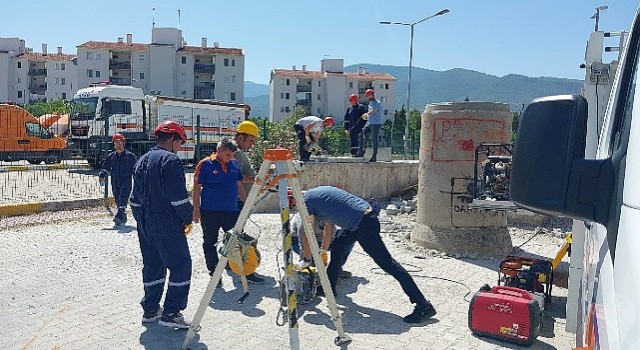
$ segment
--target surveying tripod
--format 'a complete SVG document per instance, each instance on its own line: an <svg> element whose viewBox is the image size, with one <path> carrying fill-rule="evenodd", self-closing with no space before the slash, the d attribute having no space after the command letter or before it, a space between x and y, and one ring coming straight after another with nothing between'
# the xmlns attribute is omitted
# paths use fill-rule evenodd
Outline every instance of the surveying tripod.
<svg viewBox="0 0 640 350"><path fill-rule="evenodd" d="M293 260L292 235L290 228L290 219L287 195L287 186L292 189L304 229L305 234L311 248L313 258L316 262L321 284L326 296L332 319L338 334L333 343L338 346L350 342L351 338L345 334L335 298L332 292L325 265L323 264L315 234L308 219L308 213L301 190L291 152L286 149L269 149L264 152L263 162L260 168L255 182L240 213L234 228L226 233L223 247L220 249L221 257L216 267L181 348L187 349L194 336L201 328L200 324L220 279L223 271L229 260L235 262L240 268L244 294L237 302L242 303L249 294L248 284L245 276L243 263L250 245L255 243L255 239L242 232L251 212L274 188L277 188L282 224L282 235L284 262L285 268L284 283L286 290L287 319L289 324L289 341L290 349L300 350L295 268Z"/></svg>

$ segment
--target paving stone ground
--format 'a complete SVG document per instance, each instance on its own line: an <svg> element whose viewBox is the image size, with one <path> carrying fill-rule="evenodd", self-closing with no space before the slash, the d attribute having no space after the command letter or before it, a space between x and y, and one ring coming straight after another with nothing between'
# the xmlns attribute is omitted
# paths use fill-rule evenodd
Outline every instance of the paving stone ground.
<svg viewBox="0 0 640 350"><path fill-rule="evenodd" d="M0 349L180 349L187 331L170 329L154 324L143 326L141 322L142 311L138 303L142 296L141 259L136 231L133 224L114 230L109 214L93 209L80 216L76 210L68 219L52 222L45 215L43 220L25 220L23 224L0 226L0 331ZM344 268L354 273L353 277L340 283L338 300L345 330L353 339L344 349L515 349L520 347L501 341L473 336L467 325L468 299L484 283L495 284L499 260L454 258L426 252L406 240L405 236L415 218L404 214L397 218L382 216L384 240L395 258L411 271L418 285L435 306L439 313L428 324L413 326L403 323L401 317L411 312L412 306L395 280L375 269L372 261L357 245ZM192 349L283 349L289 346L289 327L276 325L279 304L277 282L278 270L277 255L280 239L278 214L253 214L245 229L253 235L261 234L259 244L263 259L258 271L268 279L265 285L251 285L251 294L243 304L236 303L242 292L238 279L223 273L224 288L215 292L202 322L202 328L192 343ZM302 349L339 349L332 344L336 334L324 299L318 299L313 303L301 306L299 336ZM552 302L541 334L530 349L570 349L574 344L574 334L564 332L566 289L554 285ZM198 224L188 239L193 259L193 276L188 308L183 312L189 320L193 317L209 280L202 252L202 233ZM562 244L562 239L541 234L523 247L523 251L551 258ZM512 234L515 245L529 238L526 230L517 229Z"/></svg>

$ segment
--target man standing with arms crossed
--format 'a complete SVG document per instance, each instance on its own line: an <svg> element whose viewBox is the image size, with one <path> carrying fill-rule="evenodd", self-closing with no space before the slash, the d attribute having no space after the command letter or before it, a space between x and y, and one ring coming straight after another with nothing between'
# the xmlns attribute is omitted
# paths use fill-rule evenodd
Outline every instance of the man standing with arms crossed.
<svg viewBox="0 0 640 350"><path fill-rule="evenodd" d="M373 152L372 156L368 162L377 162L378 140L379 133L383 123L382 112L382 105L375 97L375 93L373 89L367 89L365 92L365 97L368 101L368 112L363 115L363 119L367 120L367 123L365 127L370 132L370 136L372 141Z"/></svg>
<svg viewBox="0 0 640 350"><path fill-rule="evenodd" d="M349 96L349 103L352 105L346 110L344 118L345 122L344 125L345 133L350 139L350 152L353 157L364 157L364 148L361 136L362 130L366 121L362 119L362 115L367 112L367 107L358 102L358 95L353 94Z"/></svg>
<svg viewBox="0 0 640 350"><path fill-rule="evenodd" d="M132 211L137 222L138 234L143 261L143 273L144 296L140 303L145 311L141 322L148 323L160 319L159 324L167 327L180 328L189 328L190 324L181 313L187 305L192 269L192 262L186 236L190 230L193 214L193 208L187 191L183 166L176 153L187 140L185 129L176 121L166 121L159 124L154 133L157 139L157 145L139 159L134 168L134 188L131 200ZM166 280L167 268L169 272L169 280L164 302L164 309L159 306Z"/></svg>

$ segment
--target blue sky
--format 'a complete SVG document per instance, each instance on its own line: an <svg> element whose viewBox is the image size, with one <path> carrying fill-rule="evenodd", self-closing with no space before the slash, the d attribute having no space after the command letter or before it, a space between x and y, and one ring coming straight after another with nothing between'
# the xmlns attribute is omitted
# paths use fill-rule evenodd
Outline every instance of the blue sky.
<svg viewBox="0 0 640 350"><path fill-rule="evenodd" d="M132 33L134 42L150 43L153 17L157 27L180 27L188 44L200 46L202 37L208 37L209 46L218 41L221 47L244 48L246 57L245 80L268 84L270 69L306 65L309 70L318 70L322 58L343 58L346 65L365 63L406 66L409 59L409 26L381 25L379 21L414 22L446 8L451 12L415 25L413 66L441 71L456 68L465 68L499 76L512 73L530 76L547 76L584 79L584 71L578 67L583 61L586 40L594 28L594 20L590 19L598 5L608 5L608 9L601 12L600 30L611 31L628 30L640 1L626 0L447 0L415 1L405 0L383 1L366 0L360 1L329 0L312 2L283 0L264 1L138 0L98 0L88 1L66 0L53 3L47 0L4 1L2 6L4 15L0 27L0 37L18 37L26 40L27 46L40 53L42 43L47 43L50 52L61 46L66 53L74 53L77 45L90 40L113 41Z"/></svg>

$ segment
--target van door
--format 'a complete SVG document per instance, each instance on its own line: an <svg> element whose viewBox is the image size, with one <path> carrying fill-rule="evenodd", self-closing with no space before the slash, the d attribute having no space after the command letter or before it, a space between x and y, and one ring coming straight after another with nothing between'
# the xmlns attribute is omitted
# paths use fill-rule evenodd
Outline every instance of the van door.
<svg viewBox="0 0 640 350"><path fill-rule="evenodd" d="M17 142L22 142L25 146L25 158L29 160L33 160L37 163L44 160L46 156L45 154L50 148L52 137L48 130L47 130L38 123L34 122L25 122L25 137Z"/></svg>

